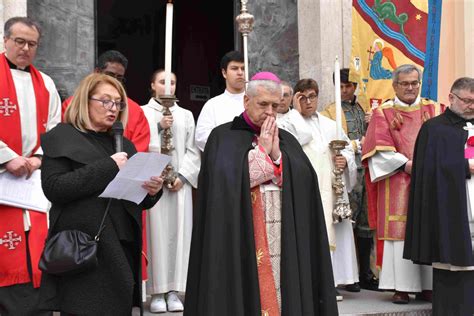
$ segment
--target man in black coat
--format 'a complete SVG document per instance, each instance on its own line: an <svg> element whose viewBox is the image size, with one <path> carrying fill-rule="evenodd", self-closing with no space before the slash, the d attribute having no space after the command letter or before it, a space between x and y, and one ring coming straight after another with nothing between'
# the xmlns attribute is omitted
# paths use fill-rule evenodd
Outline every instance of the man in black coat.
<svg viewBox="0 0 474 316"><path fill-rule="evenodd" d="M277 128L275 121L276 110L280 103L282 90L277 77L270 73L259 73L249 82L244 100L245 111L232 122L219 126L212 131L205 148L199 177L197 209L194 214L194 218L184 315L296 315L338 315L333 276L323 212L316 174L296 139L290 134Z"/></svg>
<svg viewBox="0 0 474 316"><path fill-rule="evenodd" d="M424 123L417 138L414 156L404 252L404 258L409 259L418 264L433 265L433 315L474 315L474 257L473 253L474 229L474 176L474 109L474 78L465 77L456 80L451 88L449 99L451 105L443 114Z"/></svg>

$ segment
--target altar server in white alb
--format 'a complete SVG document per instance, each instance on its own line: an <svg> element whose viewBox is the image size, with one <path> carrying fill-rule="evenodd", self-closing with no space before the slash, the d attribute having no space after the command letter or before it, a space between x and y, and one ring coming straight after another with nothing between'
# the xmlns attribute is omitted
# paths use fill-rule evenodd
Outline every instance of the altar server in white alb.
<svg viewBox="0 0 474 316"><path fill-rule="evenodd" d="M332 181L334 176L332 171L336 167L344 170L343 177L345 185L344 199L349 203L347 192L351 191L357 180L357 169L354 152L349 139L343 132L341 137L349 144L342 150L340 155L334 155L329 146L330 141L337 139L336 122L316 112L318 101L319 88L317 82L312 79L300 79L294 87L295 96L293 104L296 110L301 113L308 129L312 131L313 139L307 144L302 147L311 162L317 174L320 192L324 210L332 262L335 285L342 285L353 284L359 281L354 238L350 219L344 219L338 223L333 223L332 214L336 201L332 186ZM337 293L337 299L342 301L342 296Z"/></svg>
<svg viewBox="0 0 474 316"><path fill-rule="evenodd" d="M40 43L41 28L35 21L26 17L15 17L6 21L4 27L4 40L5 52L0 55L0 173L18 178L30 175L41 167L42 152L39 135L53 128L61 120L61 102L54 83L50 77L39 71L32 64ZM50 315L50 312L42 313L36 307L41 276L41 272L37 267L47 233L47 214L0 204L0 315Z"/></svg>
<svg viewBox="0 0 474 316"><path fill-rule="evenodd" d="M209 135L214 128L222 124L233 121L234 117L239 116L244 110L245 78L245 73L244 56L239 51L231 51L222 56L220 68L225 81L226 87L225 91L221 94L208 100L204 105L199 115L196 127L195 141L198 148L203 151Z"/></svg>
<svg viewBox="0 0 474 316"><path fill-rule="evenodd" d="M172 115L163 115L164 107L160 104L159 96L165 94L165 70L156 70L153 75L151 81L152 98L143 107L144 112L150 126L151 136L149 152L161 152L162 132L169 127L172 133L172 143L174 147L171 154L172 158L171 164L178 176L170 189L163 186L163 195L158 203L149 211L148 230L150 239L149 250L151 257L151 287L152 299L150 307L150 312L183 311L183 305L177 294L185 291L192 227L193 210L192 205L192 187L197 188L197 181L200 165L200 153L194 142L195 126L193 114L175 103L170 109ZM172 72L170 91L174 95L176 87L176 76Z"/></svg>

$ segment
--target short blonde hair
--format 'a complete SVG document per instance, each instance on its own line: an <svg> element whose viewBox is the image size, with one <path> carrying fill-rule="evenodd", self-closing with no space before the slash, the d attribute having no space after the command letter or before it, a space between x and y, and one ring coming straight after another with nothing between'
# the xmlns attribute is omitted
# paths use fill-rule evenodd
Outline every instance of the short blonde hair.
<svg viewBox="0 0 474 316"><path fill-rule="evenodd" d="M76 128L84 132L91 126L91 122L89 114L89 99L95 92L98 86L102 84L110 84L118 91L122 100L126 105L125 110L119 112L118 115L117 121L121 121L124 126L126 126L128 118L128 106L126 93L124 88L120 82L111 76L99 73L93 73L84 78L80 83L73 96L70 104L67 108L64 115L64 121L71 124Z"/></svg>

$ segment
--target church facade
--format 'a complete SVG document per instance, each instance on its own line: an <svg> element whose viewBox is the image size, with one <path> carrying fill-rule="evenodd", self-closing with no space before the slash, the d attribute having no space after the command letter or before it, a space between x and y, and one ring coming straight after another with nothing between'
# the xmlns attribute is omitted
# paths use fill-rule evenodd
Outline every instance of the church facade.
<svg viewBox="0 0 474 316"><path fill-rule="evenodd" d="M129 58L126 84L129 95L143 105L149 98L149 76L156 68L163 68L164 58L164 37L165 1L140 1L140 5L127 1L105 0L0 0L0 24L15 15L27 15L39 21L43 28L43 35L35 64L54 79L62 98L71 95L81 79L93 70L98 54L109 49L117 49ZM351 0L330 1L326 0L260 0L247 2L248 11L255 17L254 27L248 38L249 74L264 70L271 71L293 84L300 78L311 77L320 83L319 107L334 101L334 87L332 81L335 55L339 56L342 66L349 66L351 29ZM242 41L235 20L241 9L240 0L228 1L194 0L186 3L175 1L173 36L173 69L179 78L177 95L184 107L188 107L197 116L206 99L222 92L223 84L219 68L219 60L225 52L235 49L242 50Z"/></svg>

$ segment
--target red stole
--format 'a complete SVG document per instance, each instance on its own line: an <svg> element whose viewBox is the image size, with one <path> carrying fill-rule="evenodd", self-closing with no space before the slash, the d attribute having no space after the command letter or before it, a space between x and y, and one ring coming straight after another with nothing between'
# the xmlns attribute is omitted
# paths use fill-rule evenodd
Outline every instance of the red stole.
<svg viewBox="0 0 474 316"><path fill-rule="evenodd" d="M260 190L260 186L255 186L251 191L254 233L259 285L261 309L262 315L269 316L280 315L275 283L273 275L268 242L267 238L265 221L264 208L262 202L262 198Z"/></svg>
<svg viewBox="0 0 474 316"><path fill-rule="evenodd" d="M6 286L33 281L34 286L39 287L41 273L37 265L43 248L47 233L47 223L46 214L37 212L30 212L31 226L28 240L33 274L33 280L29 277L26 259L26 238L23 220L23 210L5 205L0 205L0 211L2 218L0 222L0 286ZM0 124L2 128L0 134L1 139L14 151L19 155L22 155L22 138L19 106L14 83L8 63L3 52L0 56ZM30 70L36 101L37 125L37 142L32 153L36 151L40 145L39 135L45 132L48 117L49 101L49 92L46 88L42 77L38 70L30 65Z"/></svg>
<svg viewBox="0 0 474 316"><path fill-rule="evenodd" d="M374 110L366 135L362 155L362 159L367 167L367 160L377 152L390 151L399 152L411 160L417 136L422 124L428 119L438 115L444 111L444 106L429 100L423 99L420 104L408 107L393 105L393 101ZM383 247L383 240L404 240L405 236L406 221L410 183L410 175L404 172L398 172L391 176L371 184L369 173L366 171L366 177L368 200L368 213L369 225L376 228L378 242L377 247L377 265L381 267Z"/></svg>

